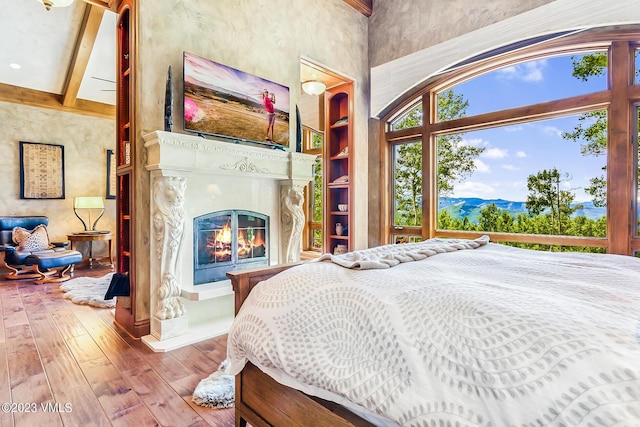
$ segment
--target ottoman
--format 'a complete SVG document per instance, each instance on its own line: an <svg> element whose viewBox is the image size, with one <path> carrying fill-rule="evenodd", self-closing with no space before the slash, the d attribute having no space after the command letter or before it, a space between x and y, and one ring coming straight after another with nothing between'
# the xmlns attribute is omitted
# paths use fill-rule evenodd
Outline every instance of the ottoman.
<svg viewBox="0 0 640 427"><path fill-rule="evenodd" d="M79 251L65 249L61 250L49 250L34 252L27 256L25 260L25 265L34 265L39 276L35 281L36 283L63 282L70 279L70 276L66 274L72 266L82 260L82 255ZM52 275L50 270L54 270L57 269L57 274Z"/></svg>

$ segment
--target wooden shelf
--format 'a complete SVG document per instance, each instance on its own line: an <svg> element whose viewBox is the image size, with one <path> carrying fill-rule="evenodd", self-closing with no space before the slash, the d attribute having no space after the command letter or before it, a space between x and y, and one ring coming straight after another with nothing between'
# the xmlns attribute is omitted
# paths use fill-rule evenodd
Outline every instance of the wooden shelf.
<svg viewBox="0 0 640 427"><path fill-rule="evenodd" d="M135 227L136 175L135 161L136 157L136 137L134 115L136 106L135 99L135 80L136 70L135 55L136 49L135 36L136 10L137 0L122 0L118 7L117 38L117 68L116 83L118 90L116 124L117 133L116 148L117 165L116 170L117 189L116 200L116 216L117 234L116 251L117 255L116 272L129 275L131 305L116 304L115 322L132 336L137 338L150 333L149 318L141 318L142 314L137 311L138 303L136 283L135 241L136 231Z"/></svg>
<svg viewBox="0 0 640 427"><path fill-rule="evenodd" d="M351 158L353 133L352 120L352 83L347 83L342 85L328 89L325 95L325 129L329 129L325 135L324 156L327 160L324 165L325 187L325 205L324 226L325 232L324 251L333 253L337 245L345 245L348 251L353 250L352 232L353 226L353 218L350 211L338 211L338 204L345 204L352 207L352 186L351 179L346 182L333 182L339 178L345 176L351 178L353 174L353 163ZM340 236L335 233L336 226L339 222L345 230Z"/></svg>
<svg viewBox="0 0 640 427"><path fill-rule="evenodd" d="M341 240L348 240L349 238L349 236L347 235L330 235L331 240L332 239Z"/></svg>

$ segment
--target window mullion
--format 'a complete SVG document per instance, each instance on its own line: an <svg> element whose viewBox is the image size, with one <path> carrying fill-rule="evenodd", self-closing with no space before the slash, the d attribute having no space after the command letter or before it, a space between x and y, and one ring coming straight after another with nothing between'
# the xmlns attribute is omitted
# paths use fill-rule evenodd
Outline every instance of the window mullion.
<svg viewBox="0 0 640 427"><path fill-rule="evenodd" d="M631 241L633 221L633 160L633 147L632 140L629 136L632 127L631 122L631 104L629 98L629 86L632 81L632 50L628 42L614 42L609 53L611 101L608 116L609 136L607 154L607 235L609 240L608 253L621 254L631 254Z"/></svg>
<svg viewBox="0 0 640 427"><path fill-rule="evenodd" d="M435 145L435 138L431 134L431 125L437 121L437 95L433 91L423 95L422 99L423 109L422 155L422 222L422 239L434 238L437 225L438 192L437 183L437 148Z"/></svg>

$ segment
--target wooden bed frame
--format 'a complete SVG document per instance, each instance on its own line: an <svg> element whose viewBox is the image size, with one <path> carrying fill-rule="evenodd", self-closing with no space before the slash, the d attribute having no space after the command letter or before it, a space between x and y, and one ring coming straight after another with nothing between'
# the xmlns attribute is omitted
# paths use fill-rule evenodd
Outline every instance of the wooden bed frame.
<svg viewBox="0 0 640 427"><path fill-rule="evenodd" d="M281 385L252 364L248 362L244 369L235 377L235 427L245 427L248 423L254 427L279 426L298 426L331 427L354 426L374 426L370 422L366 421L338 404L307 395L295 389ZM255 269L229 272L226 274L231 280L235 296L235 313L237 314L242 304L256 284L300 263L293 263Z"/></svg>

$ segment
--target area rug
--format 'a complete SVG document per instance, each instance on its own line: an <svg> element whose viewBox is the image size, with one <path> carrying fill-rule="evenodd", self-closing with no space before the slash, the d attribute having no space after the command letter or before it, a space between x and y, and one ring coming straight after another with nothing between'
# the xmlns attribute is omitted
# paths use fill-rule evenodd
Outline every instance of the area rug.
<svg viewBox="0 0 640 427"><path fill-rule="evenodd" d="M224 373L228 363L225 359L221 364L217 371L212 374L208 377L200 381L193 393L192 400L194 403L200 406L219 409L234 407L234 376Z"/></svg>
<svg viewBox="0 0 640 427"><path fill-rule="evenodd" d="M109 300L105 300L104 297L110 284L113 273L109 273L104 276L99 278L83 277L72 279L60 284L59 288L64 292L63 298L69 299L76 304L82 304L102 308L114 308L116 303L116 298Z"/></svg>

